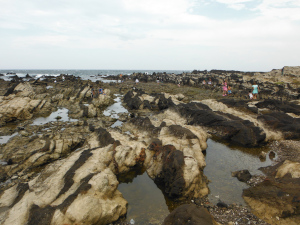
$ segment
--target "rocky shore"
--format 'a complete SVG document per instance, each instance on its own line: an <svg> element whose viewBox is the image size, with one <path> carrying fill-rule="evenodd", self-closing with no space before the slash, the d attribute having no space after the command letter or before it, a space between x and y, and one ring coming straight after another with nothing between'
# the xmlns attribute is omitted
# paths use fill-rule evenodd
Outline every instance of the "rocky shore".
<svg viewBox="0 0 300 225"><path fill-rule="evenodd" d="M248 73L236 71L194 71L189 74L154 74L150 75L137 73L123 77L122 83L104 83L100 81L94 82L69 75L34 80L27 77L26 82L16 76L12 81L0 80L0 137L12 137L7 141L0 142L0 224L127 224L124 219L129 205L118 189L119 182L117 176L143 166L151 179L160 186L165 196L178 202L178 207L161 224L299 224L300 220L300 97L300 67L284 67L283 73L280 69L265 73ZM203 171L206 165L205 156L208 138L248 148L269 146L270 151L260 154L263 159L268 153L270 158L274 158L273 165L262 169L264 176L253 176L245 172L238 171L233 175L250 186L242 194L248 206L220 202L214 205L207 199L209 178L204 175ZM123 94L122 103L128 112L120 113L117 117L105 116L102 111L114 103L114 94ZM37 123L35 118L46 117L60 109L67 110L67 120L60 113L51 122ZM249 100L246 96L255 80L260 86L259 100ZM227 80L233 91L232 96L222 97L221 86L223 78ZM204 79L212 79L212 85L202 84ZM118 120L122 125L117 127L111 126ZM100 87L104 89L104 94L97 94ZM117 80L119 76L106 78ZM135 84L137 78L140 82Z"/></svg>

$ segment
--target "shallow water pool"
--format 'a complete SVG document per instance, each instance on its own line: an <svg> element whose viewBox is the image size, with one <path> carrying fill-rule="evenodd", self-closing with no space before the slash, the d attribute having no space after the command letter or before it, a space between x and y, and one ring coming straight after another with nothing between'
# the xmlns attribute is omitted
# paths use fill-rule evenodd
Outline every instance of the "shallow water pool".
<svg viewBox="0 0 300 225"><path fill-rule="evenodd" d="M250 187L245 183L238 181L236 177L231 177L231 172L247 169L252 175L259 174L264 174L257 168L269 166L273 162L267 157L263 163L259 158L259 154L263 151L268 151L268 148L245 148L229 146L222 143L217 142L209 138L207 142L208 146L206 153L206 158L205 156L206 165L204 173L211 182L208 184L210 191L209 198L210 202L216 204L219 199L228 204L232 204L233 203L245 205L245 203L242 197L242 190Z"/></svg>
<svg viewBox="0 0 300 225"><path fill-rule="evenodd" d="M114 95L117 97L113 100L115 100L115 103L108 107L103 113L105 116L109 116L113 118L117 119L119 118L118 113L127 113L128 111L127 109L123 107L121 99L122 96L120 95Z"/></svg>
<svg viewBox="0 0 300 225"><path fill-rule="evenodd" d="M43 125L49 122L60 121L65 122L70 121L68 122L73 122L78 121L77 119L73 119L69 118L68 113L68 109L64 108L60 108L62 109L58 109L56 112L52 112L48 117L41 117L37 118L33 121L32 125ZM58 116L61 117L59 120L56 119Z"/></svg>
<svg viewBox="0 0 300 225"><path fill-rule="evenodd" d="M162 192L144 170L138 171L132 171L126 174L119 177L120 185L119 183L118 189L123 195L123 196L128 202L128 208L127 212L126 221L129 222L132 218L135 222L135 224L162 224L165 217L169 214L169 210L164 196Z"/></svg>
<svg viewBox="0 0 300 225"><path fill-rule="evenodd" d="M18 133L19 132L15 132L14 134L6 136L0 136L0 144L4 144L8 142L10 139L11 138L17 135Z"/></svg>

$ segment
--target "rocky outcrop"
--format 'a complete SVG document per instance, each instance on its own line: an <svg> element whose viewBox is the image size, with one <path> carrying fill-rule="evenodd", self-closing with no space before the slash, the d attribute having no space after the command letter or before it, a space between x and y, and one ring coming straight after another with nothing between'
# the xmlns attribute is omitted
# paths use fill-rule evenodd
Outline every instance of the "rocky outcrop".
<svg viewBox="0 0 300 225"><path fill-rule="evenodd" d="M299 224L300 218L300 197L299 193L300 185L300 164L299 146L297 141L283 141L275 146L279 155L277 160L279 163L275 165L267 167L261 169L267 177L264 181L243 191L243 197L256 216L264 220L270 224L291 225Z"/></svg>
<svg viewBox="0 0 300 225"><path fill-rule="evenodd" d="M117 189L118 182L112 170L106 166L112 161L112 145L103 148L89 149L78 151L67 158L48 165L46 169L38 176L22 187L14 186L4 192L0 199L1 213L1 224L72 224L76 223L95 224L107 224L116 220L126 213L126 207L127 203Z"/></svg>
<svg viewBox="0 0 300 225"><path fill-rule="evenodd" d="M299 139L300 137L300 118L295 118L290 116L285 113L279 112L271 112L260 116L258 116L258 120L262 121L267 126L271 129L280 131L285 139Z"/></svg>
<svg viewBox="0 0 300 225"><path fill-rule="evenodd" d="M172 112L168 111L161 115L161 120L155 121L159 126L155 126L149 118L132 118L129 123L125 125L123 129L128 130L148 144L146 151L147 156L144 163L149 176L163 187L165 192L170 198L179 199L198 197L204 196L208 193L207 182L206 178L203 174L203 170L206 164L201 150L206 150L206 141L207 137L205 132L200 128L194 128L185 124L179 125L180 119L176 120L176 116ZM155 118L160 118L159 116Z"/></svg>
<svg viewBox="0 0 300 225"><path fill-rule="evenodd" d="M70 115L74 118L88 117L90 118L100 116L102 115L102 110L113 102L109 89L104 90L105 94L97 95L93 98L91 98L91 88L89 85L81 84L80 80L75 80L73 85L68 81L71 84L65 88L61 86L58 88L56 87L49 90L46 89L46 83L38 83L31 84L27 82L17 84L12 86L11 91L7 92L4 96L0 96L0 124L3 124L17 120L27 120L40 115L48 115L57 107L64 107L70 109ZM82 104L83 100L89 103L87 104Z"/></svg>
<svg viewBox="0 0 300 225"><path fill-rule="evenodd" d="M158 99L155 96L150 104L157 103L157 107L161 110L170 108L174 111L178 112L181 116L187 119L189 125L203 126L210 130L210 132L217 136L221 138L241 145L250 147L257 146L263 144L266 138L266 135L263 130L252 122L248 120L244 120L235 116L221 112L216 111L212 111L209 107L201 103L192 103L184 104L179 101L177 97L174 103L171 96L167 100L163 95ZM139 99L139 104L134 107L136 109L142 108L143 102L139 96L139 93L130 92L125 95L124 99L126 103L130 105L133 103L132 98L134 95L134 99ZM142 96L145 96L144 92Z"/></svg>

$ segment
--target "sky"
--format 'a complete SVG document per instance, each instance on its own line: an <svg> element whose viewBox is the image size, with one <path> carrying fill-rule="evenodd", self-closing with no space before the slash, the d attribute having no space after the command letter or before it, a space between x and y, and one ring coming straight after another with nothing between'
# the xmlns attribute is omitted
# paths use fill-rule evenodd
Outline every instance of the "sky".
<svg viewBox="0 0 300 225"><path fill-rule="evenodd" d="M168 70L206 70L216 69L250 71L268 71L286 66L300 66L300 0L53 0L49 1L41 0L0 0L0 69L113 69Z"/></svg>

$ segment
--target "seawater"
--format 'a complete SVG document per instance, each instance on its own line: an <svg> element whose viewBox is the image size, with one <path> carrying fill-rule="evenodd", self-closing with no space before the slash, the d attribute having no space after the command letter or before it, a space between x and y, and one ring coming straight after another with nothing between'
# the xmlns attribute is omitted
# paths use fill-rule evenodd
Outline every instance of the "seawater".
<svg viewBox="0 0 300 225"><path fill-rule="evenodd" d="M0 79L10 80L13 75L7 75L7 73L14 73L19 77L24 77L28 74L30 76L34 78L39 78L43 76L59 76L60 74L73 75L77 77L78 76L85 80L89 79L93 81L97 80L101 80L101 77L103 77L111 75L117 75L121 74L126 75L130 75L134 73L134 72L138 72L152 74L155 72L158 73L162 73L164 72L172 74L172 73L176 74L180 74L184 72L190 72L192 71L180 70L71 70L67 69L63 70L64 69L58 70L24 70L9 69L5 70L0 70L0 74L2 74L5 76L0 76Z"/></svg>

